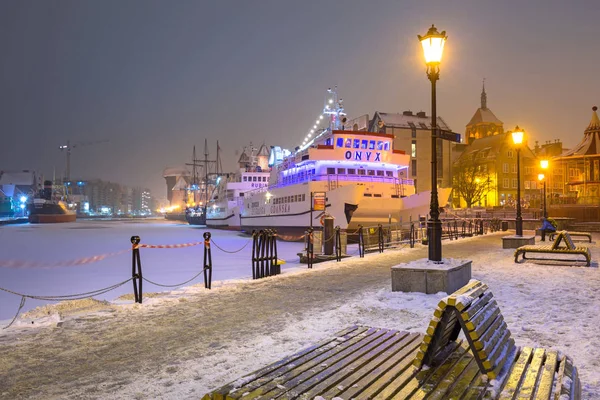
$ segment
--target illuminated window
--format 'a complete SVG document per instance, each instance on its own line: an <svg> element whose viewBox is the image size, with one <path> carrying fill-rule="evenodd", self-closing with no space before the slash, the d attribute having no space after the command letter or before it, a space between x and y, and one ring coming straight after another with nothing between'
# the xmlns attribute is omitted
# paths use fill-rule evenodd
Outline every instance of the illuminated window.
<svg viewBox="0 0 600 400"><path fill-rule="evenodd" d="M353 148L358 149L360 148L360 140L358 139L354 139L353 146Z"/></svg>
<svg viewBox="0 0 600 400"><path fill-rule="evenodd" d="M378 141L377 144L377 150L383 150L383 141Z"/></svg>
<svg viewBox="0 0 600 400"><path fill-rule="evenodd" d="M368 174L369 176L373 176L375 175L375 171L373 170L368 170Z"/></svg>
<svg viewBox="0 0 600 400"><path fill-rule="evenodd" d="M345 143L345 147L347 148L351 148L352 146L352 140L351 138L347 138Z"/></svg>
<svg viewBox="0 0 600 400"><path fill-rule="evenodd" d="M389 177L393 177L393 171L385 171L386 176Z"/></svg>
<svg viewBox="0 0 600 400"><path fill-rule="evenodd" d="M369 141L369 149L374 150L375 148L376 142L374 140L370 140L372 141Z"/></svg>
<svg viewBox="0 0 600 400"><path fill-rule="evenodd" d="M366 140L362 140L361 147L361 149L367 149L368 145L368 142L370 141Z"/></svg>
<svg viewBox="0 0 600 400"><path fill-rule="evenodd" d="M512 186L513 188L517 188L518 186L518 180L515 178L513 178L512 182Z"/></svg>
<svg viewBox="0 0 600 400"><path fill-rule="evenodd" d="M390 149L390 144L389 142L385 142L384 146L384 150L389 151Z"/></svg>
<svg viewBox="0 0 600 400"><path fill-rule="evenodd" d="M414 139L411 144L411 157L416 158L416 142Z"/></svg>
<svg viewBox="0 0 600 400"><path fill-rule="evenodd" d="M365 175L365 170L363 169L358 169L358 175Z"/></svg>
<svg viewBox="0 0 600 400"><path fill-rule="evenodd" d="M507 188L505 189L509 188L509 178L504 178L503 181L503 188Z"/></svg>
<svg viewBox="0 0 600 400"><path fill-rule="evenodd" d="M354 175L356 174L356 170L354 169L349 168L348 170L348 174L350 175Z"/></svg>
<svg viewBox="0 0 600 400"><path fill-rule="evenodd" d="M377 170L376 172L377 176L384 176L384 171L382 170Z"/></svg>
<svg viewBox="0 0 600 400"><path fill-rule="evenodd" d="M344 145L344 138L340 137L341 138L337 138L337 147L343 147Z"/></svg>
<svg viewBox="0 0 600 400"><path fill-rule="evenodd" d="M530 189L530 181L524 181L524 189Z"/></svg>
<svg viewBox="0 0 600 400"><path fill-rule="evenodd" d="M513 158L513 152L512 150L508 150L507 154L508 158Z"/></svg>
<svg viewBox="0 0 600 400"><path fill-rule="evenodd" d="M512 164L512 173L517 173L517 168L516 164Z"/></svg>
<svg viewBox="0 0 600 400"><path fill-rule="evenodd" d="M508 173L509 171L509 167L508 163L503 163L503 173Z"/></svg>
<svg viewBox="0 0 600 400"><path fill-rule="evenodd" d="M337 171L338 174L341 175L345 175L346 173L346 172L345 168L338 168Z"/></svg>

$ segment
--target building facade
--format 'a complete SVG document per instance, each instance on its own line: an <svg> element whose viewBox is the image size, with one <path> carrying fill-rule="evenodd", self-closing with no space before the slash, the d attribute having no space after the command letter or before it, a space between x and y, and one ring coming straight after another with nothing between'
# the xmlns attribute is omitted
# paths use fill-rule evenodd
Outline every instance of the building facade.
<svg viewBox="0 0 600 400"><path fill-rule="evenodd" d="M414 180L416 193L431 190L431 163L432 159L431 142L431 116L427 116L423 111L415 113L408 111L401 113L385 113L377 111L370 121L368 131L394 135L393 149L403 151L410 156L410 163L405 178ZM453 162L458 156L455 143L445 140L437 139L437 169L438 187L452 187L452 168ZM437 117L436 126L441 129L450 131L450 128L441 117ZM357 126L359 124L353 121Z"/></svg>
<svg viewBox="0 0 600 400"><path fill-rule="evenodd" d="M597 107L594 106L591 120L584 132L583 139L573 148L556 157L550 159L551 168L553 172L547 186L549 204L565 204L600 205L600 120L597 114Z"/></svg>
<svg viewBox="0 0 600 400"><path fill-rule="evenodd" d="M465 134L467 144L471 144L475 140L504 133L503 122L499 120L491 110L487 106L487 95L485 91L485 86L482 87L481 100L480 108L478 108L466 127Z"/></svg>

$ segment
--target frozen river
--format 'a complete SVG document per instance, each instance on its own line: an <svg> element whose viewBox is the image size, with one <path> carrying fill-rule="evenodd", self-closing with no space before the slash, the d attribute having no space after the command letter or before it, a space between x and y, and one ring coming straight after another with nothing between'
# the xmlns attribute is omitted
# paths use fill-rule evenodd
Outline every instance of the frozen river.
<svg viewBox="0 0 600 400"><path fill-rule="evenodd" d="M0 287L21 293L42 296L52 296L87 292L116 284L131 277L131 253L125 250L131 249L130 236L137 235L141 237L141 243L162 245L200 242L207 228L160 220L121 221L80 221L62 224L14 225L0 226ZM168 249L141 249L141 259L144 277L152 281L163 284L175 284L186 281L201 271L203 260L203 245L184 248ZM250 278L252 274L250 237L237 232L214 230L210 230L215 244L228 251L235 251L246 245L240 252L229 254L212 245L213 269L213 281ZM303 243L278 242L278 257L288 262L282 267L282 273L300 267L297 254L303 247ZM20 304L20 296L0 291L0 321L5 322L13 317ZM56 266L76 259L119 252L123 252L94 263L72 266ZM110 300L132 291L132 283L127 284L96 298ZM27 299L23 312L48 302ZM144 293L168 290L143 282ZM189 285L203 282L201 275Z"/></svg>

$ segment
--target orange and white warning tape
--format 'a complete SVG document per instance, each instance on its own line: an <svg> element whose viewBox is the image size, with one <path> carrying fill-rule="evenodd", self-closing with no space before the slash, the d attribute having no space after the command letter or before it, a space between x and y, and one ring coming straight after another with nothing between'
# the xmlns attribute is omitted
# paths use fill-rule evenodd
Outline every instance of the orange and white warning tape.
<svg viewBox="0 0 600 400"><path fill-rule="evenodd" d="M111 257L126 253L130 251L129 249L117 252L104 254L70 260L54 262L55 263L48 263L17 260L0 260L0 267L11 268L46 268L65 267L83 265L94 263L105 259Z"/></svg>

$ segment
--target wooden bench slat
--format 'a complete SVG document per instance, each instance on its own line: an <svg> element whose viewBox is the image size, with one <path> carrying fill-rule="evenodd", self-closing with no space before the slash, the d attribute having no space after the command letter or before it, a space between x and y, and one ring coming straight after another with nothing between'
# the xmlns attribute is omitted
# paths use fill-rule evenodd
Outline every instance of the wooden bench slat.
<svg viewBox="0 0 600 400"><path fill-rule="evenodd" d="M444 400L448 398L448 393L454 386L458 382L460 377L464 374L468 366L472 364L477 364L471 352L467 351L464 355L447 374L431 393L428 398L428 400Z"/></svg>
<svg viewBox="0 0 600 400"><path fill-rule="evenodd" d="M472 385L474 381L477 377L481 375L481 372L477 363L475 359L473 358L467 367L462 375L458 378L451 391L446 398L449 400L455 400L464 399L466 393Z"/></svg>
<svg viewBox="0 0 600 400"><path fill-rule="evenodd" d="M549 400L552 393L555 372L557 371L558 359L558 355L556 351L547 351L546 357L540 379L537 386L535 398L537 400Z"/></svg>
<svg viewBox="0 0 600 400"><path fill-rule="evenodd" d="M424 379L417 376L413 377L399 392L395 393L399 388L395 385L391 385L374 398L380 400L392 398L395 399L414 399L423 398L428 395L455 366L465 355L469 354L469 345L467 341L462 341L460 345L445 358L442 363L434 368L432 373Z"/></svg>
<svg viewBox="0 0 600 400"><path fill-rule="evenodd" d="M346 387L343 391L336 394L348 399L358 397L356 396L366 397L368 393L375 393L394 379L401 380L404 376L407 379L414 374L414 370L411 368L412 360L417 351L419 340L417 339L376 369L378 373L377 376L364 376L350 387Z"/></svg>
<svg viewBox="0 0 600 400"><path fill-rule="evenodd" d="M361 352L366 347L368 351L372 345L388 339L393 335L392 331L374 328L375 332L361 340L358 341L338 352L332 355L326 355L323 357L318 357L308 363L304 364L280 377L255 390L246 396L243 396L244 400L248 400L259 397L274 398L308 380L322 371L327 370L330 365L334 365L350 356Z"/></svg>
<svg viewBox="0 0 600 400"><path fill-rule="evenodd" d="M323 371L293 390L302 392L304 396L311 399L332 387L345 387L341 382L348 378L356 372L364 375L371 372L369 368L364 367L374 361L380 360L383 354L383 361L398 350L398 343L406 342L411 336L406 332L399 332L395 331L393 336L388 340L381 343L372 348L362 355L358 354L358 358L346 360L337 370L333 365L328 366L327 370ZM352 385L351 381L345 385ZM281 397L286 399L286 396Z"/></svg>
<svg viewBox="0 0 600 400"><path fill-rule="evenodd" d="M499 400L510 400L514 398L514 396L522 382L527 366L530 362L534 350L530 347L523 347L521 350L517 360L510 372L507 382L499 396Z"/></svg>
<svg viewBox="0 0 600 400"><path fill-rule="evenodd" d="M364 340L368 340L370 336L376 335L380 330L376 328L368 328L363 332L344 342L339 345L320 353L314 352L306 357L306 359L301 359L287 368L277 370L265 377L239 389L236 394L241 397L244 392L250 392L244 396L244 400L250 400L259 396L267 392L279 382L287 380L321 364L331 357L354 348L359 343Z"/></svg>
<svg viewBox="0 0 600 400"><path fill-rule="evenodd" d="M490 340L497 331L508 329L502 315L498 315L498 316L490 326L486 332L478 339L473 341L474 346L477 351L481 351L484 347L484 343L490 342Z"/></svg>
<svg viewBox="0 0 600 400"><path fill-rule="evenodd" d="M364 377L368 377L373 380L384 374L391 367L403 360L412 361L409 356L417 347L419 343L420 335L416 333L407 334L402 340L360 368L355 370L349 375L327 390L323 392L315 392L321 388L317 387L309 392L309 397L319 395L327 399L341 396L350 397L344 392L350 390L355 384L357 388ZM360 386L364 386L364 381Z"/></svg>
<svg viewBox="0 0 600 400"><path fill-rule="evenodd" d="M539 348L535 348L532 359L530 364L527 370L522 384L517 394L518 398L531 398L535 389L535 386L538 379L545 353L545 349Z"/></svg>
<svg viewBox="0 0 600 400"><path fill-rule="evenodd" d="M499 308L495 300L492 300L489 302L476 313L473 317L462 321L465 321L465 325L469 331L473 331L478 326L487 318L492 314L494 310ZM461 316L466 313L462 313L461 315Z"/></svg>
<svg viewBox="0 0 600 400"><path fill-rule="evenodd" d="M493 296L491 292L487 292L482 296L480 297L471 304L470 307L465 310L461 313L461 318L466 321L470 319L484 307L488 302L492 300Z"/></svg>
<svg viewBox="0 0 600 400"><path fill-rule="evenodd" d="M500 314L500 309L496 307L490 313L486 315L486 319L479 325L473 330L469 332L469 335L472 340L477 340L487 331L489 327L495 320Z"/></svg>
<svg viewBox="0 0 600 400"><path fill-rule="evenodd" d="M334 337L325 339L319 342L281 360L275 363L265 367L253 373L235 381L219 389L219 393L226 395L232 391L242 386L249 384L258 379L262 378L275 371L292 363L297 362L302 358L338 340L338 338L347 339L351 338L363 332L367 331L368 327L351 326L341 331L336 333ZM244 384L240 383L242 382L247 382Z"/></svg>

